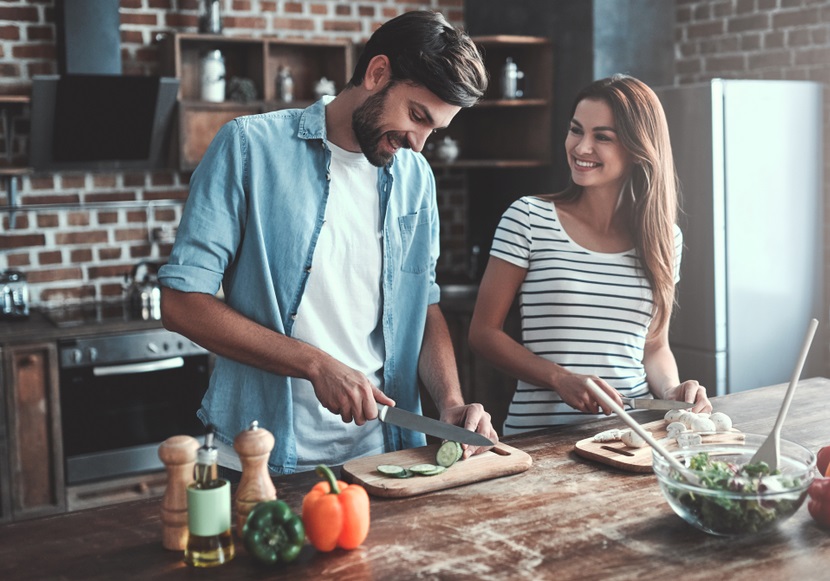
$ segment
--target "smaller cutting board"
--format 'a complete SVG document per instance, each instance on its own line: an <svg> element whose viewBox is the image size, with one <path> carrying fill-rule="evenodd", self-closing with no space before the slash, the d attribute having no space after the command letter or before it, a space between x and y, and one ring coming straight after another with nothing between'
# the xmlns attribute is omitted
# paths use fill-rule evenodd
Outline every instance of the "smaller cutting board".
<svg viewBox="0 0 830 581"><path fill-rule="evenodd" d="M526 471L532 464L532 458L526 453L500 442L491 450L457 462L440 475L432 476L414 476L402 479L385 476L376 471L376 466L384 464L398 465L405 468L424 463L435 464L438 444L350 460L342 467L341 476L345 481L362 485L372 495L380 497L398 498L412 496L519 473Z"/></svg>
<svg viewBox="0 0 830 581"><path fill-rule="evenodd" d="M647 445L641 448L632 448L627 446L620 441L604 442L594 442L592 437L577 441L574 447L576 453L585 458L613 466L622 470L645 473L652 472L652 448ZM709 434L702 434L702 443L728 443L744 441L744 434L737 430L733 429L728 432ZM667 437L666 427L669 423L664 420L659 420L641 425L650 432L655 439L660 440ZM676 450L678 446L675 440L660 441L668 451Z"/></svg>

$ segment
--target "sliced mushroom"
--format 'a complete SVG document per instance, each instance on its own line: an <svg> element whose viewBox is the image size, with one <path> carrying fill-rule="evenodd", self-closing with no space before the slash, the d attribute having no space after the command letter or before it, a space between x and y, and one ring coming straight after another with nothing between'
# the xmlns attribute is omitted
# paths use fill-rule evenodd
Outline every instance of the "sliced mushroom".
<svg viewBox="0 0 830 581"><path fill-rule="evenodd" d="M676 421L671 423L667 427L667 436L670 438L675 438L681 433L687 430L686 426L681 422Z"/></svg>
<svg viewBox="0 0 830 581"><path fill-rule="evenodd" d="M607 442L618 441L621 439L622 431L624 430L616 429L612 429L601 432L597 434L593 437L593 441L598 442Z"/></svg>
<svg viewBox="0 0 830 581"><path fill-rule="evenodd" d="M646 442L645 439L635 432L631 430L626 430L622 432L621 438L622 442L628 447L639 448L646 446Z"/></svg>

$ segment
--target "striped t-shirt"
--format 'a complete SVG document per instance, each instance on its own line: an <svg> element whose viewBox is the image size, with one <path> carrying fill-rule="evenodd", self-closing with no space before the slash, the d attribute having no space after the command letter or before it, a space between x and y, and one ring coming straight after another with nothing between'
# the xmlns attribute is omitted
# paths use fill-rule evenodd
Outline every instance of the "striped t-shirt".
<svg viewBox="0 0 830 581"><path fill-rule="evenodd" d="M502 216L493 241L491 255L526 269L527 273L519 292L523 345L531 351L575 373L596 375L606 381L624 397L650 397L643 361L644 346L652 316L652 293L635 250L612 254L595 252L582 248L569 237L560 223L553 202L533 197L524 197L512 203ZM584 422L601 416L581 412L564 403L556 392L519 380L504 424L504 434L508 435L549 426ZM681 230L675 224L675 283L679 278L682 238Z"/></svg>

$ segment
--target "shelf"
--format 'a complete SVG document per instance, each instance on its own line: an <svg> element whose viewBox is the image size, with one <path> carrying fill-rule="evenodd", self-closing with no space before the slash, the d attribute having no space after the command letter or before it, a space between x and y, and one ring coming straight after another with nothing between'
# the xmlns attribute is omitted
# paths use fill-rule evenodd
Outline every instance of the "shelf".
<svg viewBox="0 0 830 581"><path fill-rule="evenodd" d="M490 168L537 168L551 165L553 151L550 132L553 98L553 53L550 39L543 37L495 35L472 37L473 41L484 49L485 66L491 80L483 99L473 107L461 110L447 129L441 132L457 142L461 156L452 163L433 161L432 168L465 168L469 169ZM509 57L524 72L523 97L516 99L502 99L500 85L501 69Z"/></svg>
<svg viewBox="0 0 830 581"><path fill-rule="evenodd" d="M525 168L545 167L551 165L551 161L547 160L537 160L523 159L519 160L503 159L458 159L452 162L430 161L430 164L433 169L485 169L489 168L498 169Z"/></svg>
<svg viewBox="0 0 830 581"><path fill-rule="evenodd" d="M216 133L225 123L239 116L289 108L305 108L315 101L315 85L323 76L334 82L336 91L343 90L352 72L352 44L344 40L312 40L241 37L187 33L177 33L164 36L162 44L162 67L164 74L180 78L178 133L178 167L186 172L195 169ZM228 101L220 103L200 101L201 69L201 58L208 50L221 50L225 64L225 78L229 80L235 77L250 79L256 91L257 99L249 102ZM281 66L290 68L294 82L294 100L285 102L278 99L277 78Z"/></svg>
<svg viewBox="0 0 830 581"><path fill-rule="evenodd" d="M171 207L185 204L186 200L170 199L162 199L158 200L105 201L91 202L74 202L39 204L20 204L5 206L7 207L0 206L0 213L4 212L8 212L12 215L16 212L34 212L58 210L67 210L76 209L80 210L95 209L118 209L141 208Z"/></svg>
<svg viewBox="0 0 830 581"><path fill-rule="evenodd" d="M19 176L26 175L33 172L32 168L28 167L0 167L0 176Z"/></svg>
<svg viewBox="0 0 830 581"><path fill-rule="evenodd" d="M30 103L30 97L27 95L0 95L0 107L7 105L24 105Z"/></svg>
<svg viewBox="0 0 830 581"><path fill-rule="evenodd" d="M473 38L476 44L488 46L490 45L515 46L542 46L550 44L550 40L546 37L525 36L515 35L490 35L488 36L477 36Z"/></svg>
<svg viewBox="0 0 830 581"><path fill-rule="evenodd" d="M480 101L473 107L469 110L477 110L491 108L512 108L535 107L550 107L550 102L545 99L528 99L520 98L518 99L487 99Z"/></svg>

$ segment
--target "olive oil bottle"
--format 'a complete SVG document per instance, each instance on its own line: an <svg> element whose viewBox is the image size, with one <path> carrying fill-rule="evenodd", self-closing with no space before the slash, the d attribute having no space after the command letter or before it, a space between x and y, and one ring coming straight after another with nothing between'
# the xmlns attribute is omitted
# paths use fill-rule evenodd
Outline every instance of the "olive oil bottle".
<svg viewBox="0 0 830 581"><path fill-rule="evenodd" d="M203 447L198 448L197 459L194 469L195 481L189 485L187 491L189 536L184 558L187 564L196 567L211 567L220 565L234 558L235 550L231 528L231 488L228 480L218 479L217 449L213 444L213 428L209 426Z"/></svg>

